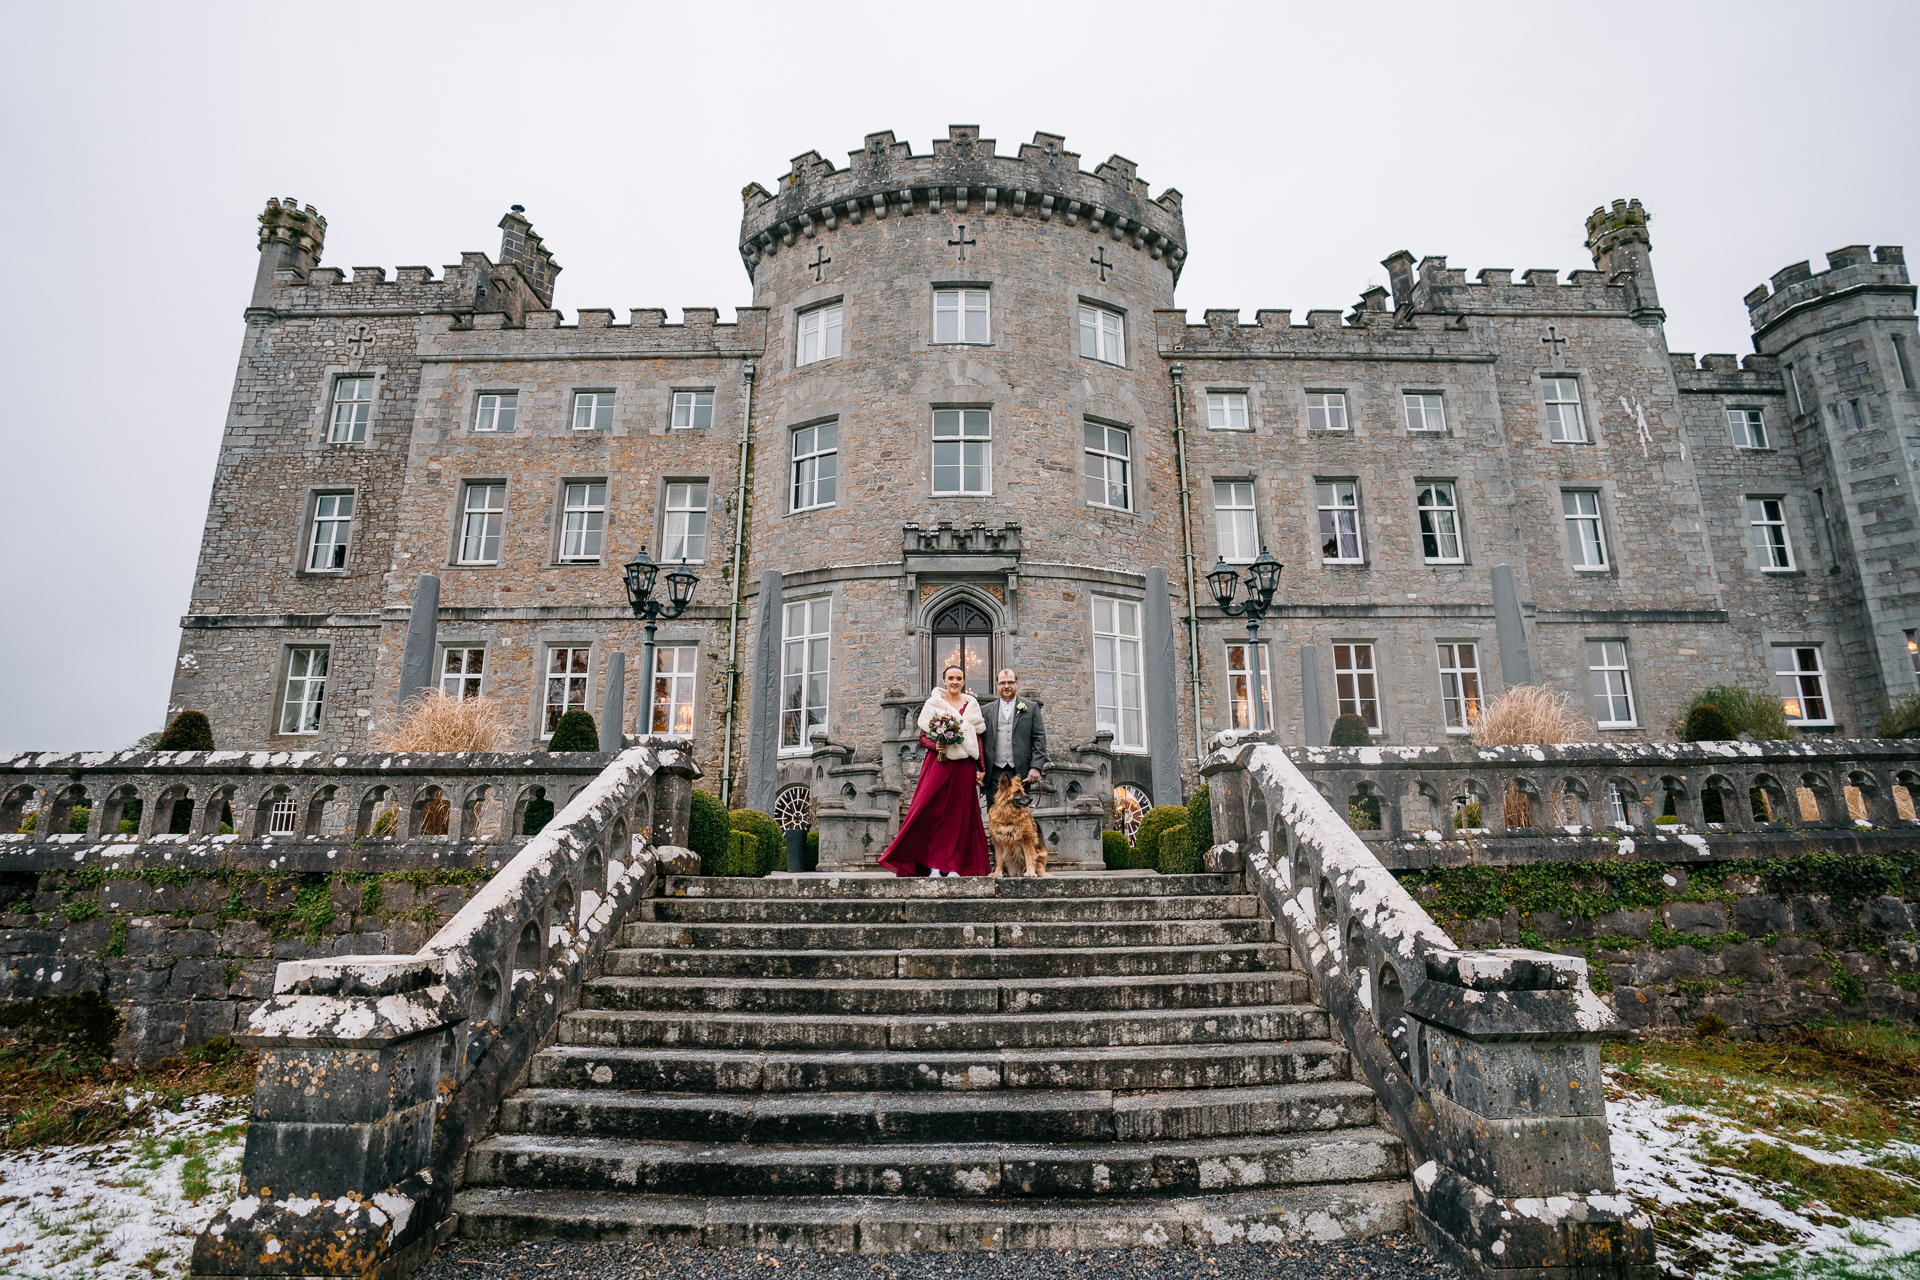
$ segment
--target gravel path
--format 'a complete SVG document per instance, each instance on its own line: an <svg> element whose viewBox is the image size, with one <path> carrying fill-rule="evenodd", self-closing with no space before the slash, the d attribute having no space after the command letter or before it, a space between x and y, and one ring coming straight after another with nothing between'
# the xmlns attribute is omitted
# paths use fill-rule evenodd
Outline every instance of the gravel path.
<svg viewBox="0 0 1920 1280"><path fill-rule="evenodd" d="M703 1248L533 1242L505 1245L458 1239L438 1250L417 1280L709 1280L805 1276L805 1280L1094 1280L1098 1277L1138 1277L1149 1280L1452 1280L1456 1273L1437 1262L1409 1233L1322 1245L1238 1245L1205 1250L1027 1251L864 1255Z"/></svg>

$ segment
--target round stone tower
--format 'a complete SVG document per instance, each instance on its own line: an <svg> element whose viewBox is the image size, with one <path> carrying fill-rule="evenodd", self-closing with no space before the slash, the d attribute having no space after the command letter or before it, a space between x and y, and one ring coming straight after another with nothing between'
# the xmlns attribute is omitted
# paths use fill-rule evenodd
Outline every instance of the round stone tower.
<svg viewBox="0 0 1920 1280"><path fill-rule="evenodd" d="M1009 158L971 127L955 127L924 156L885 133L870 135L843 170L809 151L773 191L748 186L739 247L769 327L754 403L750 562L758 576L763 624L759 655L780 644L780 690L756 681L755 700L777 696L782 775L795 771L817 729L858 751L885 736L883 704L891 696L919 705L949 657L961 657L984 703L997 668L1018 668L1024 692L1042 699L1055 749L1113 730L1119 780L1148 769L1147 690L1153 625L1148 574L1178 566L1180 540L1167 368L1157 353L1155 310L1170 307L1186 249L1178 191L1154 197L1118 155L1086 174L1058 136L1040 134ZM1169 717L1152 732L1176 742L1182 728Z"/></svg>

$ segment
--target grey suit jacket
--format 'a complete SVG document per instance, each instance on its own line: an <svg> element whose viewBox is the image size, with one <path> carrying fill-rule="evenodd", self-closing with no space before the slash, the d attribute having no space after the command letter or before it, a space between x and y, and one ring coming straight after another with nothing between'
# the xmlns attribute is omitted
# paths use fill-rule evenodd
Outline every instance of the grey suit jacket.
<svg viewBox="0 0 1920 1280"><path fill-rule="evenodd" d="M981 734L982 769L1001 767L1011 768L1023 774L1032 768L1044 768L1047 746L1046 735L1039 706L1031 700L1016 697L1017 709L1012 731L1012 754L1008 760L997 759L999 698L983 703L982 712L987 722L987 730Z"/></svg>

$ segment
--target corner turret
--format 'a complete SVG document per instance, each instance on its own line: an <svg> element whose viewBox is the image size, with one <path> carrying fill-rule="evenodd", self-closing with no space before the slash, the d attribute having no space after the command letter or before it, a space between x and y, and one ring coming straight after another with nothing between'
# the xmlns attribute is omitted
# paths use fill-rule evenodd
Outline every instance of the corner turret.
<svg viewBox="0 0 1920 1280"><path fill-rule="evenodd" d="M513 205L497 226L503 231L499 262L517 266L543 307L551 308L555 283L562 268L554 261L552 253L544 247L541 237L534 231L522 205Z"/></svg>
<svg viewBox="0 0 1920 1280"><path fill-rule="evenodd" d="M259 266L250 303L251 308L270 306L276 272L283 269L295 271L303 278L320 262L327 222L310 204L301 209L294 197L283 200L269 198L263 213L259 215Z"/></svg>
<svg viewBox="0 0 1920 1280"><path fill-rule="evenodd" d="M1586 219L1587 243L1596 267L1606 274L1608 284L1624 284L1629 291L1631 309L1636 322L1655 323L1664 320L1650 263L1649 216L1638 199L1617 200L1610 207L1599 207Z"/></svg>

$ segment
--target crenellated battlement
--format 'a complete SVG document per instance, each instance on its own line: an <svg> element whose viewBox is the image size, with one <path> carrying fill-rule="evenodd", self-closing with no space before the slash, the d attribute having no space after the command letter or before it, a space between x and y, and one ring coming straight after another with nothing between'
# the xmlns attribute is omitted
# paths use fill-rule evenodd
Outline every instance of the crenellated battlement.
<svg viewBox="0 0 1920 1280"><path fill-rule="evenodd" d="M473 316L471 324L448 323L433 339L433 349L442 356L468 358L548 356L582 358L696 354L735 357L757 356L765 349L766 309L753 307L737 308L735 322L720 322L718 308L687 307L680 324L667 323L665 308L633 308L626 323L616 322L612 308L581 308L575 325L562 324L559 310L529 309L520 325L503 313Z"/></svg>
<svg viewBox="0 0 1920 1280"><path fill-rule="evenodd" d="M1692 352L1673 352L1668 356L1679 390L1683 392L1725 394L1780 394L1784 388L1778 360L1771 356L1751 354L1741 358L1731 354L1711 353L1696 358Z"/></svg>
<svg viewBox="0 0 1920 1280"><path fill-rule="evenodd" d="M1494 359L1491 339L1467 327L1464 317L1417 313L1396 322L1394 312L1385 308L1385 290L1371 290L1351 317L1334 308L1308 311L1305 325L1293 324L1290 309L1257 310L1253 324L1241 324L1237 310L1208 309L1201 324L1190 324L1183 308L1155 311L1158 351L1162 356L1196 358L1392 358L1424 356L1440 359Z"/></svg>
<svg viewBox="0 0 1920 1280"><path fill-rule="evenodd" d="M761 259L846 221L857 226L865 218L970 213L1051 220L1105 234L1166 264L1177 279L1186 254L1181 192L1170 188L1153 198L1132 161L1116 154L1087 174L1059 135L1038 133L1013 156L996 155L994 140L980 138L977 126L955 125L946 139L936 139L930 155L916 156L889 131L868 135L862 148L849 153L849 166L838 170L815 150L796 157L773 193L754 182L744 188L740 252L751 277Z"/></svg>
<svg viewBox="0 0 1920 1280"><path fill-rule="evenodd" d="M1467 270L1448 266L1446 256L1429 256L1420 260L1412 287L1414 310L1449 315L1584 311L1627 315L1631 305L1624 282L1598 269L1575 269L1562 278L1558 269L1535 268L1522 271L1520 281L1513 280L1514 268L1481 268L1469 284Z"/></svg>
<svg viewBox="0 0 1920 1280"><path fill-rule="evenodd" d="M271 242L289 245L309 254L317 261L322 253L327 222L310 204L301 209L295 198L288 197L284 200L269 198L265 209L259 217L259 245L264 248Z"/></svg>
<svg viewBox="0 0 1920 1280"><path fill-rule="evenodd" d="M1744 299L1756 332L1766 329L1802 307L1824 303L1845 294L1892 289L1912 291L1901 246L1852 245L1827 253L1828 270L1815 273L1807 260L1794 263L1773 274L1769 283L1756 287Z"/></svg>

